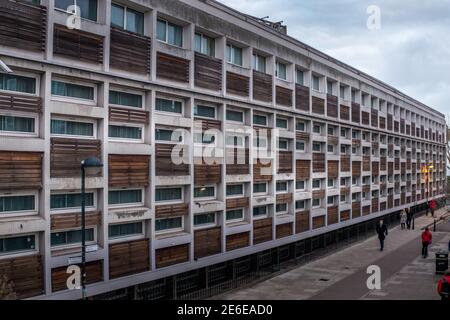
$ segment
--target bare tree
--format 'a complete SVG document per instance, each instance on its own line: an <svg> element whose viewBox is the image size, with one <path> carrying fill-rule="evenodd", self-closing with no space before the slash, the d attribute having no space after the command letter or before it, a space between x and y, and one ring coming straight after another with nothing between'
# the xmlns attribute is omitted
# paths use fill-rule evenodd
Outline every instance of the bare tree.
<svg viewBox="0 0 450 320"><path fill-rule="evenodd" d="M14 290L12 281L9 280L7 276L4 274L0 276L0 300L13 300L17 299L17 296Z"/></svg>

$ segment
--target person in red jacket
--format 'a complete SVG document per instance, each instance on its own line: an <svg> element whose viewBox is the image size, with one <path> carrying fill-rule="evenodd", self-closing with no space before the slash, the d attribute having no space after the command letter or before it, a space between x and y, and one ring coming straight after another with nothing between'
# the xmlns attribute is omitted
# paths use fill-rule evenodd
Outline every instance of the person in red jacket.
<svg viewBox="0 0 450 320"><path fill-rule="evenodd" d="M428 246L431 244L432 240L432 235L428 227L426 227L421 236L422 242L422 254L423 258L427 258L428 254Z"/></svg>
<svg viewBox="0 0 450 320"><path fill-rule="evenodd" d="M434 211L436 207L436 202L434 199L430 201L429 204L430 210L431 208L431 214L433 218L434 216Z"/></svg>
<svg viewBox="0 0 450 320"><path fill-rule="evenodd" d="M439 280L437 289L440 296L441 296L441 300L445 300L450 301L450 271L446 271L442 279Z"/></svg>

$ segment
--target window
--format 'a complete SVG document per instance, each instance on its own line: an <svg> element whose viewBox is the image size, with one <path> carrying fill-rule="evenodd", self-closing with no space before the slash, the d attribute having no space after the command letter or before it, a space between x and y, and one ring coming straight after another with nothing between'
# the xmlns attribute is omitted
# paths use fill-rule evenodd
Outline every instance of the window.
<svg viewBox="0 0 450 320"><path fill-rule="evenodd" d="M283 63L279 62L276 62L276 68L275 73L276 77L283 80L287 80L287 65Z"/></svg>
<svg viewBox="0 0 450 320"><path fill-rule="evenodd" d="M82 18L94 21L97 21L97 0L55 0L55 7L62 10L67 11L69 6L74 5L80 7L80 15Z"/></svg>
<svg viewBox="0 0 450 320"><path fill-rule="evenodd" d="M322 149L321 144L320 142L313 142L312 150L315 152L321 152Z"/></svg>
<svg viewBox="0 0 450 320"><path fill-rule="evenodd" d="M352 196L352 202L356 202L359 201L359 193L353 193Z"/></svg>
<svg viewBox="0 0 450 320"><path fill-rule="evenodd" d="M254 183L253 186L253 193L267 193L267 183Z"/></svg>
<svg viewBox="0 0 450 320"><path fill-rule="evenodd" d="M212 38L200 33L195 33L195 51L209 56L214 57L215 55L215 39Z"/></svg>
<svg viewBox="0 0 450 320"><path fill-rule="evenodd" d="M157 19L157 40L170 44L175 46L182 47L183 43L183 28L180 26L167 21L162 19Z"/></svg>
<svg viewBox="0 0 450 320"><path fill-rule="evenodd" d="M341 137L342 137L346 138L347 136L347 129L343 128L341 130Z"/></svg>
<svg viewBox="0 0 450 320"><path fill-rule="evenodd" d="M306 206L305 204L305 200L299 200L295 202L295 208L299 210L304 210Z"/></svg>
<svg viewBox="0 0 450 320"><path fill-rule="evenodd" d="M344 86L340 86L340 97L341 99L345 99L345 88Z"/></svg>
<svg viewBox="0 0 450 320"><path fill-rule="evenodd" d="M240 196L244 195L244 185L242 184L233 184L231 185L227 185L226 188L226 195L229 196Z"/></svg>
<svg viewBox="0 0 450 320"><path fill-rule="evenodd" d="M194 143L205 144L214 144L216 140L216 136L217 135L213 134L198 132L194 132Z"/></svg>
<svg viewBox="0 0 450 320"><path fill-rule="evenodd" d="M352 102L356 102L356 91L352 90L351 93L351 100Z"/></svg>
<svg viewBox="0 0 450 320"><path fill-rule="evenodd" d="M19 116L7 115L0 115L0 132L11 133L36 133L35 124L35 118L23 117Z"/></svg>
<svg viewBox="0 0 450 320"><path fill-rule="evenodd" d="M183 109L182 106L182 102L180 101L167 99L161 98L156 98L155 110L164 112L177 113L181 114Z"/></svg>
<svg viewBox="0 0 450 320"><path fill-rule="evenodd" d="M0 238L0 255L20 252L27 251L32 251L36 249L36 242L35 235L25 235L21 236L6 237Z"/></svg>
<svg viewBox="0 0 450 320"><path fill-rule="evenodd" d="M114 3L112 3L111 10L111 25L136 33L143 35L144 31L144 14L140 12L134 10Z"/></svg>
<svg viewBox="0 0 450 320"><path fill-rule="evenodd" d="M332 95L333 93L333 83L331 81L327 81L327 94L328 94Z"/></svg>
<svg viewBox="0 0 450 320"><path fill-rule="evenodd" d="M226 49L226 61L229 63L236 64L234 65L242 66L243 64L243 60L242 58L243 54L242 49L243 48L237 47L231 44L227 44Z"/></svg>
<svg viewBox="0 0 450 320"><path fill-rule="evenodd" d="M345 194L341 194L340 197L340 201L341 203L345 203L346 201L346 195Z"/></svg>
<svg viewBox="0 0 450 320"><path fill-rule="evenodd" d="M299 190L305 190L305 181L303 180L297 180L296 183L296 189Z"/></svg>
<svg viewBox="0 0 450 320"><path fill-rule="evenodd" d="M226 211L226 220L229 221L234 221L243 220L244 216L243 215L243 209L238 209L234 210L230 210Z"/></svg>
<svg viewBox="0 0 450 320"><path fill-rule="evenodd" d="M87 137L94 137L94 122L87 122L73 121L57 119L51 119L51 126L50 130L51 134L56 135L78 136Z"/></svg>
<svg viewBox="0 0 450 320"><path fill-rule="evenodd" d="M276 123L277 128L281 128L286 129L288 128L288 120L283 118L278 118L277 116Z"/></svg>
<svg viewBox="0 0 450 320"><path fill-rule="evenodd" d="M288 140L284 139L278 139L278 143L277 143L278 145L277 146L279 150L288 150Z"/></svg>
<svg viewBox="0 0 450 320"><path fill-rule="evenodd" d="M67 230L69 231L51 232L51 247L65 246L70 245L77 245L81 243L82 239L82 230ZM85 231L85 238L87 242L91 242L95 241L94 234L94 228L87 228Z"/></svg>
<svg viewBox="0 0 450 320"><path fill-rule="evenodd" d="M50 209L72 209L81 207L81 193L63 193L59 194L51 194L50 199ZM86 192L85 195L85 203L86 207L94 207L94 192Z"/></svg>
<svg viewBox="0 0 450 320"><path fill-rule="evenodd" d="M329 125L328 130L328 135L333 136L334 136L335 132L335 128L334 127L330 127Z"/></svg>
<svg viewBox="0 0 450 320"><path fill-rule="evenodd" d="M314 198L312 201L312 206L313 208L317 208L321 206L321 200L318 198Z"/></svg>
<svg viewBox="0 0 450 320"><path fill-rule="evenodd" d="M238 122L242 123L244 120L244 116L243 112L239 111L231 110L227 110L226 113L226 120L231 121Z"/></svg>
<svg viewBox="0 0 450 320"><path fill-rule="evenodd" d="M328 196L327 199L327 205L334 205L334 196Z"/></svg>
<svg viewBox="0 0 450 320"><path fill-rule="evenodd" d="M142 108L143 104L142 102L143 100L143 96L138 94L134 94L123 92L111 90L109 92L109 104L118 105L122 106L138 108Z"/></svg>
<svg viewBox="0 0 450 320"><path fill-rule="evenodd" d="M215 187L213 186L205 186L203 187L195 187L194 190L194 198L215 198Z"/></svg>
<svg viewBox="0 0 450 320"><path fill-rule="evenodd" d="M301 70L296 70L296 83L300 85L304 85L304 72Z"/></svg>
<svg viewBox="0 0 450 320"><path fill-rule="evenodd" d="M158 202L169 202L176 201L178 202L183 201L183 188L181 187L171 187L169 188L156 188L155 193L155 201Z"/></svg>
<svg viewBox="0 0 450 320"><path fill-rule="evenodd" d="M341 186L346 186L347 185L347 181L346 178L341 178L340 183Z"/></svg>
<svg viewBox="0 0 450 320"><path fill-rule="evenodd" d="M254 114L253 117L253 124L265 126L267 125L267 117L263 115Z"/></svg>
<svg viewBox="0 0 450 320"><path fill-rule="evenodd" d="M194 115L198 117L201 117L215 119L216 117L216 108L215 108L211 106L200 105L196 104L194 107Z"/></svg>
<svg viewBox="0 0 450 320"><path fill-rule="evenodd" d="M177 142L181 142L183 141L183 137L182 132L178 130L162 129L155 129L155 140L158 141Z"/></svg>
<svg viewBox="0 0 450 320"><path fill-rule="evenodd" d="M136 222L132 223L128 223L118 224L109 225L109 239L112 239L126 237L140 235L144 234L143 233L142 226L142 222Z"/></svg>
<svg viewBox="0 0 450 320"><path fill-rule="evenodd" d="M253 207L253 216L255 217L266 216L267 214L267 206L260 206L258 207Z"/></svg>
<svg viewBox="0 0 450 320"><path fill-rule="evenodd" d="M108 196L108 202L110 205L129 204L142 204L143 200L142 194L143 194L142 190L140 189L135 189L133 190L113 190L109 191Z"/></svg>
<svg viewBox="0 0 450 320"><path fill-rule="evenodd" d="M227 146L244 147L244 145L245 141L243 136L226 135L226 144Z"/></svg>
<svg viewBox="0 0 450 320"><path fill-rule="evenodd" d="M354 177L352 177L352 185L354 186L358 185L358 178Z"/></svg>
<svg viewBox="0 0 450 320"><path fill-rule="evenodd" d="M320 80L318 76L313 75L312 78L312 89L316 91L320 91Z"/></svg>
<svg viewBox="0 0 450 320"><path fill-rule="evenodd" d="M253 54L253 69L260 72L265 73L266 73L266 58L263 56L257 54Z"/></svg>
<svg viewBox="0 0 450 320"><path fill-rule="evenodd" d="M276 191L279 192L281 191L282 192L286 191L287 193L288 189L288 183L285 181L278 181L280 182L276 182Z"/></svg>
<svg viewBox="0 0 450 320"><path fill-rule="evenodd" d="M19 92L23 93L34 94L36 93L36 79L34 78L22 76L17 75L0 73L0 90L9 91Z"/></svg>
<svg viewBox="0 0 450 320"><path fill-rule="evenodd" d="M94 100L94 86L87 86L71 83L56 80L52 80L51 85L51 94L57 96L73 98L87 100Z"/></svg>
<svg viewBox="0 0 450 320"><path fill-rule="evenodd" d="M299 121L296 124L296 130L298 131L302 131L304 132L306 127L305 122Z"/></svg>
<svg viewBox="0 0 450 320"><path fill-rule="evenodd" d="M173 217L175 218L160 219L156 219L155 222L155 230L156 232L175 231L179 231L183 230L183 217Z"/></svg>
<svg viewBox="0 0 450 320"><path fill-rule="evenodd" d="M109 136L110 138L123 139L142 140L143 135L142 134L143 128L139 126L135 126L115 125L109 125Z"/></svg>
<svg viewBox="0 0 450 320"><path fill-rule="evenodd" d="M281 214L279 213L283 214L281 213L287 213L288 210L287 203L284 203L280 204L276 204L276 213Z"/></svg>
<svg viewBox="0 0 450 320"><path fill-rule="evenodd" d="M320 189L321 187L321 180L319 179L313 179L312 186L313 189Z"/></svg>
<svg viewBox="0 0 450 320"><path fill-rule="evenodd" d="M296 150L301 151L305 151L305 142L301 141L296 141Z"/></svg>
<svg viewBox="0 0 450 320"><path fill-rule="evenodd" d="M334 145L330 144L328 144L327 147L327 152L330 153L334 153Z"/></svg>
<svg viewBox="0 0 450 320"><path fill-rule="evenodd" d="M341 145L341 151L340 149L341 154L344 154L344 156L347 152L347 146L345 145Z"/></svg>
<svg viewBox="0 0 450 320"><path fill-rule="evenodd" d="M321 134L321 130L322 126L318 124L314 124L313 127L313 132L317 134Z"/></svg>
<svg viewBox="0 0 450 320"><path fill-rule="evenodd" d="M333 188L334 188L335 184L335 180L333 179L328 179L327 184L328 187Z"/></svg>
<svg viewBox="0 0 450 320"><path fill-rule="evenodd" d="M215 225L216 223L216 213L212 212L211 213L207 213L199 214L194 215L194 226L198 226Z"/></svg>
<svg viewBox="0 0 450 320"><path fill-rule="evenodd" d="M34 195L11 195L13 196L7 195L9 196L0 196L0 217L4 214L16 213L25 212L36 211L36 200Z"/></svg>

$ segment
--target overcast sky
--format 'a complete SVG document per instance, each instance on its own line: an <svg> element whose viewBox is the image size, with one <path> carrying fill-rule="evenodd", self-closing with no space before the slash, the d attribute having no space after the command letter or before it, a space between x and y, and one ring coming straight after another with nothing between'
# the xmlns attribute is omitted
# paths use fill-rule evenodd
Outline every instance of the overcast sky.
<svg viewBox="0 0 450 320"><path fill-rule="evenodd" d="M223 3L242 12L258 17L270 16L271 21L285 21L289 35L327 54L369 74L389 84L410 96L446 114L450 113L450 0L281 0L218 0ZM377 30L369 30L365 24L369 16L366 12L369 5L377 5L381 11L381 28Z"/></svg>

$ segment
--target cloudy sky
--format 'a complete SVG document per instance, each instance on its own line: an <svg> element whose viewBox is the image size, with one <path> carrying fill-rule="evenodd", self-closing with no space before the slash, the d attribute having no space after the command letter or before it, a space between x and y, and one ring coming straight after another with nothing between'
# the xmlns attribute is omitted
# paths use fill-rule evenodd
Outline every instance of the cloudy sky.
<svg viewBox="0 0 450 320"><path fill-rule="evenodd" d="M242 12L258 17L270 16L271 21L284 21L288 28L289 35L387 83L418 100L446 114L450 113L450 0L246 0L218 0L223 3ZM368 30L366 23L369 15L366 11L370 5L378 5L381 13L381 26L379 30Z"/></svg>

